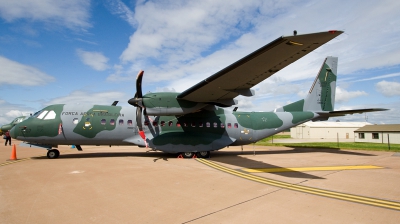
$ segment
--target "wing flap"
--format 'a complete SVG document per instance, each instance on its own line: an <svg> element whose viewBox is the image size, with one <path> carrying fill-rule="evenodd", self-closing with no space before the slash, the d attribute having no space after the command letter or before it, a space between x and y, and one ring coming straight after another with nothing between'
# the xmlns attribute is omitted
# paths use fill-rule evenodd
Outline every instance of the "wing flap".
<svg viewBox="0 0 400 224"><path fill-rule="evenodd" d="M325 32L293 36L283 36L275 40L243 58L202 81L178 95L178 99L183 99L195 102L213 102L232 99L239 95L242 92L239 90L248 90L259 83L295 61L309 53L342 33L342 31L331 31Z"/></svg>

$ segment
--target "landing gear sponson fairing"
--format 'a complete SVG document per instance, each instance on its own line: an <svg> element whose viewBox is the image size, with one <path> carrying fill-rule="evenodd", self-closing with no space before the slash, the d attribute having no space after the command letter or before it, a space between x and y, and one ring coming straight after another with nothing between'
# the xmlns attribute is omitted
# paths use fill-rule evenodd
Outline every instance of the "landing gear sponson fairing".
<svg viewBox="0 0 400 224"><path fill-rule="evenodd" d="M251 88L283 68L342 33L342 31L329 31L325 32L279 38L220 71L181 93L167 92L150 93L142 95L142 86L143 71L139 72L136 84L136 95L128 101L133 107L122 108L114 103L113 106L97 105L67 105L61 104L48 106L35 115L15 126L11 131L12 137L39 146L44 146L49 149L48 158L55 158L59 157L59 150L53 149L59 145L76 145L78 150L82 150L82 145L136 145L170 153L180 153L186 158L191 157L196 153L198 157L204 158L209 156L211 151L218 150L225 147L250 144L307 121L326 120L330 117L356 113L386 110L378 108L344 111L334 111L335 94L338 57L327 57L324 61L320 70L306 98L277 109L272 112L241 112L223 109L236 104L234 98L239 95L248 96L253 96L255 92Z"/></svg>

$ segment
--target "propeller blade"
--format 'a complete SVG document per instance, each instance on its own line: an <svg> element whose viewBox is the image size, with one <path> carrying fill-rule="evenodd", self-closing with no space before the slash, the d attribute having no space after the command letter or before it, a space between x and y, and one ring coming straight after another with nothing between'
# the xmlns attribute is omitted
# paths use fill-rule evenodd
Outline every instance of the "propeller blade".
<svg viewBox="0 0 400 224"><path fill-rule="evenodd" d="M132 97L129 101L127 102L133 106L138 107L144 107L142 101L143 103L142 99L143 95L142 94L142 80L144 72L143 70L140 70L137 76L136 83L136 92L133 99Z"/></svg>
<svg viewBox="0 0 400 224"><path fill-rule="evenodd" d="M148 145L146 139L145 132L143 131L142 114L142 107L137 107L136 114L136 120L139 134L145 143L146 147L148 147Z"/></svg>
<svg viewBox="0 0 400 224"><path fill-rule="evenodd" d="M142 109L141 107L137 107L136 114L136 120L137 126L139 131L143 131L142 115Z"/></svg>
<svg viewBox="0 0 400 224"><path fill-rule="evenodd" d="M135 98L141 98L143 97L142 92L142 80L144 72L143 70L140 70L137 76L136 83L136 91Z"/></svg>
<svg viewBox="0 0 400 224"><path fill-rule="evenodd" d="M136 92L134 96L135 97L130 99L129 98L128 103L136 107L137 107L136 112L136 122L139 134L144 141L147 148L148 146L144 130L143 131L142 112L146 117L146 109L143 104L142 85L142 80L144 71L140 70L137 76L136 83Z"/></svg>

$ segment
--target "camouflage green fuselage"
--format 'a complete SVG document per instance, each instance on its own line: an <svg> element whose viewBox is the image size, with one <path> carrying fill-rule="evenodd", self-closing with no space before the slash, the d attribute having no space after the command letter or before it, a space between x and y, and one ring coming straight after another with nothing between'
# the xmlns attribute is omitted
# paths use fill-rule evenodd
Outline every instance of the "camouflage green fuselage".
<svg viewBox="0 0 400 224"><path fill-rule="evenodd" d="M249 144L319 116L312 112L236 112L216 107L212 110L203 110L199 112L178 116L143 116L146 140L150 148L167 152L208 151L217 150L227 146ZM48 114L41 117L34 116L16 125L11 134L14 138L26 141L33 144L54 145L133 145L145 146L145 142L138 136L135 112L136 108L132 107L123 108L119 106L107 106L97 105L89 107L82 105L66 105L60 104L46 107L41 111L50 114L52 110L56 115L47 119Z"/></svg>

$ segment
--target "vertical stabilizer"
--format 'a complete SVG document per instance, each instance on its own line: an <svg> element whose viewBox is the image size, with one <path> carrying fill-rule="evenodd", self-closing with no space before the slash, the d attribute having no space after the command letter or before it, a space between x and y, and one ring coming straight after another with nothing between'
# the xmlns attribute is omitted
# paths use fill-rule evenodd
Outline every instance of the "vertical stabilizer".
<svg viewBox="0 0 400 224"><path fill-rule="evenodd" d="M304 111L334 111L335 96L337 75L337 71L338 57L327 57L324 62L312 86L309 91L304 103Z"/></svg>
<svg viewBox="0 0 400 224"><path fill-rule="evenodd" d="M285 111L289 112L300 111L312 111L316 112L323 111L334 111L335 96L337 75L337 71L338 57L327 57L321 67L319 72L310 89L306 98L287 105L277 109L274 111Z"/></svg>

